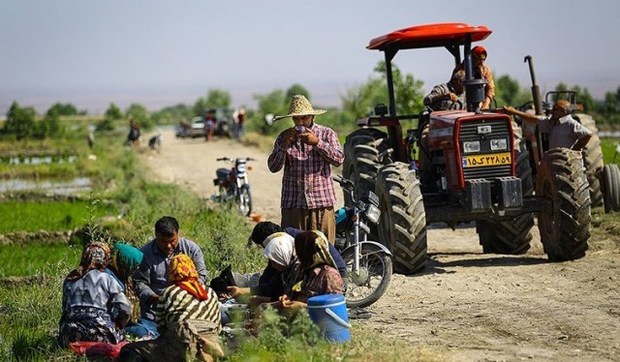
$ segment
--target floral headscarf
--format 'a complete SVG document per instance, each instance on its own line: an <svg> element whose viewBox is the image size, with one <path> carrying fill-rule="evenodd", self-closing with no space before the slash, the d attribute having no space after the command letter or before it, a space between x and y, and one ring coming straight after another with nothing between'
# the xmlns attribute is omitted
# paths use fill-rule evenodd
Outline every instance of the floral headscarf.
<svg viewBox="0 0 620 362"><path fill-rule="evenodd" d="M295 239L295 247L304 268L305 269L311 269L324 264L328 265L332 267L336 267L335 263L329 251L329 243L325 235L320 231L314 230L299 233Z"/></svg>
<svg viewBox="0 0 620 362"><path fill-rule="evenodd" d="M89 271L93 269L97 269L101 271L104 271L108 264L110 255L110 249L106 242L90 242L85 248L83 252L79 267L73 270L67 275L66 280L70 281L80 279Z"/></svg>
<svg viewBox="0 0 620 362"><path fill-rule="evenodd" d="M133 246L123 243L117 242L111 251L109 265L110 269L112 269L119 279L126 284L132 274L139 266L143 258L143 253L138 249Z"/></svg>
<svg viewBox="0 0 620 362"><path fill-rule="evenodd" d="M178 286L201 301L208 299L208 294L203 285L199 281L199 276L194 263L190 257L184 254L178 254L172 258L169 266L168 277L169 284Z"/></svg>

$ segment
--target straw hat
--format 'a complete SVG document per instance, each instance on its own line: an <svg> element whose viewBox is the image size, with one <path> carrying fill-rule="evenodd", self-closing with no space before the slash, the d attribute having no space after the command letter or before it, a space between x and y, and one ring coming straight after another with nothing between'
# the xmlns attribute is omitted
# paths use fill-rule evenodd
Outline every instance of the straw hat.
<svg viewBox="0 0 620 362"><path fill-rule="evenodd" d="M273 121L289 117L303 116L310 115L317 115L322 114L326 112L326 110L318 109L314 109L310 102L309 102L305 96L301 95L294 95L292 98L288 113L288 115L276 116Z"/></svg>

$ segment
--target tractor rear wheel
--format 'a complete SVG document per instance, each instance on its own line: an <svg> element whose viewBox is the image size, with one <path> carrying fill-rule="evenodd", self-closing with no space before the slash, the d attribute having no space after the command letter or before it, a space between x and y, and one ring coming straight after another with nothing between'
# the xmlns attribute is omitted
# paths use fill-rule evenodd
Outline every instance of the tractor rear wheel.
<svg viewBox="0 0 620 362"><path fill-rule="evenodd" d="M598 207L603 205L603 195L601 181L602 173L604 164L602 151L597 127L594 120L591 116L584 114L578 114L575 116L583 126L592 132L592 135L588 143L584 148L583 159L589 185L590 196L592 203L592 207Z"/></svg>
<svg viewBox="0 0 620 362"><path fill-rule="evenodd" d="M375 182L378 170L381 165L381 154L385 149L385 139L388 137L386 133L374 128L362 128L353 132L346 137L344 148L345 157L343 165L343 176L348 179L352 180L356 186L355 190L358 198L363 198L367 196L369 191L375 189ZM345 205L353 207L350 195L345 193L344 197Z"/></svg>
<svg viewBox="0 0 620 362"><path fill-rule="evenodd" d="M407 164L400 162L394 162L381 168L377 178L375 191L379 198L381 213L379 224L379 240L387 245L393 256L394 272L409 275L425 267L427 251L427 235L426 220L424 204L419 182L414 171L409 169Z"/></svg>
<svg viewBox="0 0 620 362"><path fill-rule="evenodd" d="M616 164L608 164L604 166L602 178L604 185L604 207L606 213L620 211L620 170Z"/></svg>
<svg viewBox="0 0 620 362"><path fill-rule="evenodd" d="M531 230L534 224L534 219L532 214L522 214L508 221L494 222L483 220L476 221L476 229L479 235L479 239L484 253L510 254L514 255L523 254L529 250L532 237ZM534 191L532 179L532 172L529 162L529 152L523 147L517 156L516 165L516 169L517 177L521 178L522 192L522 196L531 196Z"/></svg>
<svg viewBox="0 0 620 362"><path fill-rule="evenodd" d="M541 160L536 185L536 194L551 202L551 208L547 212L543 211L538 214L538 224L545 252L551 261L562 261L578 259L584 256L588 246L587 242L590 236L591 211L587 177L583 165L581 153L564 148L555 148L546 152Z"/></svg>

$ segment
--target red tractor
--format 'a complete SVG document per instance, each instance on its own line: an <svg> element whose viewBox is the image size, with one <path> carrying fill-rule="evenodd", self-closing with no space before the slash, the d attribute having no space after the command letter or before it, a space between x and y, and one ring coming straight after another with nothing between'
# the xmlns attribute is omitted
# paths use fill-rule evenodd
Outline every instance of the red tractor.
<svg viewBox="0 0 620 362"><path fill-rule="evenodd" d="M538 160L531 157L519 127L508 115L497 112L480 111L479 104L484 98L484 80L472 78L471 44L485 39L492 33L486 26L472 26L460 23L443 23L409 27L372 39L366 48L385 52L389 106L377 105L374 116L358 120L360 128L346 137L343 171L345 177L354 180L359 195L365 195L372 189L380 198L381 218L377 231L378 237L392 252L396 272L410 274L424 267L427 257L427 224L441 222L453 227L460 223L474 221L484 253L523 254L529 249L532 238L531 229L537 215L543 246L550 260L559 261L582 258L587 250L591 217L588 182L580 153L566 149L537 150L542 157ZM463 60L466 75L466 110L426 111L416 115L397 115L391 62L399 50L444 47L453 55L456 66ZM530 147L543 147L535 140L540 135L535 131L528 133ZM403 131L401 121L410 122L417 119L417 129ZM430 161L420 170L417 154L425 153Z"/></svg>

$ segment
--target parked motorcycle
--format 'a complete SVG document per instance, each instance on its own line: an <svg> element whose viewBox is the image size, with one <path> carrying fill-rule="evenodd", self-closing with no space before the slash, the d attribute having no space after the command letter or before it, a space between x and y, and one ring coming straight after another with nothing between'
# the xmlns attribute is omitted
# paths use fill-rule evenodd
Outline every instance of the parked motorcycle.
<svg viewBox="0 0 620 362"><path fill-rule="evenodd" d="M233 168L218 168L216 171L217 178L213 180L214 184L218 189L216 199L221 203L229 203L234 202L239 212L245 216L249 216L252 211L252 200L248 175L248 162L256 160L249 157L232 159L227 157L216 158L217 161L223 161L233 164Z"/></svg>
<svg viewBox="0 0 620 362"><path fill-rule="evenodd" d="M374 303L384 294L388 287L392 276L392 254L385 246L378 242L367 240L370 233L370 224L376 224L380 216L379 199L371 190L364 200L359 199L355 193L355 186L353 182L339 175L334 175L333 180L340 184L344 192L350 195L353 207L342 207L336 211L336 235L335 246L340 252L347 265L347 282L346 300L348 308L366 307Z"/></svg>

